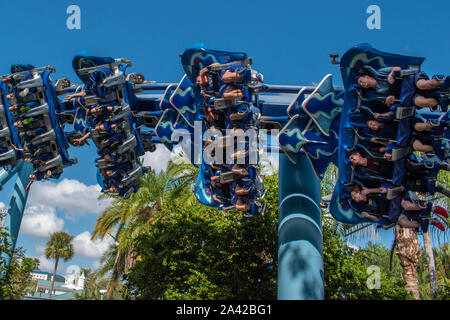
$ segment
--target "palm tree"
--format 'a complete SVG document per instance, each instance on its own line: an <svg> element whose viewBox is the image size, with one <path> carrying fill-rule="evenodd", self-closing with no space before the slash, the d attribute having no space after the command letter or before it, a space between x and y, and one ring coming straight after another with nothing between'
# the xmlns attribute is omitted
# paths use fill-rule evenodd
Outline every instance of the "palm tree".
<svg viewBox="0 0 450 320"><path fill-rule="evenodd" d="M425 251L428 267L430 279L430 293L432 300L436 297L439 287L437 276L435 259L432 246L430 231L423 233L423 238ZM434 204L437 204L447 209L449 208L449 198L442 195L436 194L433 198L427 200L433 201ZM447 171L441 170L438 175L438 180L444 185L449 185L450 179L450 173ZM442 217L438 216L438 220L445 226L447 231L444 235L444 237L447 236L449 228L449 220ZM431 230L435 239L439 239L439 235L434 232L436 228L431 229Z"/></svg>
<svg viewBox="0 0 450 320"><path fill-rule="evenodd" d="M416 234L412 228L403 228L398 225L395 228L396 250L396 254L400 261L403 271L402 278L405 283L405 289L413 294L415 299L420 299L419 287L419 283L417 271L418 262L421 255L420 247L418 241L417 232Z"/></svg>
<svg viewBox="0 0 450 320"><path fill-rule="evenodd" d="M431 298L433 299L435 298L438 291L438 282L436 272L436 267L434 253L433 253L431 237L429 232L425 232L427 233L423 233L423 238L425 251L430 279L430 290Z"/></svg>
<svg viewBox="0 0 450 320"><path fill-rule="evenodd" d="M54 282L56 275L59 259L61 258L66 261L72 258L74 254L74 250L71 242L74 237L65 232L55 232L50 235L50 240L46 243L45 254L46 258L51 259L55 259L55 265L52 279L51 283L51 287L49 297L51 297L53 292L54 286Z"/></svg>
<svg viewBox="0 0 450 320"><path fill-rule="evenodd" d="M135 240L149 229L156 220L155 213L160 211L170 203L194 201L193 193L188 189L194 184L198 170L179 154L175 159L170 161L166 170L157 174L153 171L145 175L141 179L139 190L127 199L116 198L97 219L91 240L110 236L116 241L104 255L101 262L103 266L99 274L104 275L111 271L106 298L110 298L122 275L127 273L129 269L133 267L136 258L133 251Z"/></svg>

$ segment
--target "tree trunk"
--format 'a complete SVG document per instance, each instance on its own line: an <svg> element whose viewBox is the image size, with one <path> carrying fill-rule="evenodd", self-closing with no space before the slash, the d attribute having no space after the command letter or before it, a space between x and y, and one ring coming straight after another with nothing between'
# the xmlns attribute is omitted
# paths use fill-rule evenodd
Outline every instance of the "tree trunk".
<svg viewBox="0 0 450 320"><path fill-rule="evenodd" d="M423 237L426 256L427 261L430 280L430 292L432 299L435 299L438 289L438 284L436 272L436 268L433 250L430 235L428 230L426 233L423 233Z"/></svg>
<svg viewBox="0 0 450 320"><path fill-rule="evenodd" d="M114 292L119 282L119 279L111 279L109 282L107 287L106 300L111 300Z"/></svg>
<svg viewBox="0 0 450 320"><path fill-rule="evenodd" d="M401 228L398 224L395 230L396 234L397 244L397 249L396 253L400 261L403 271L402 278L405 283L405 287L406 291L411 292L415 299L420 299L419 288L419 284L417 270L418 262L421 252L416 233L410 228Z"/></svg>
<svg viewBox="0 0 450 320"><path fill-rule="evenodd" d="M56 256L55 261L55 266L53 276L51 281L51 285L49 297L51 297L53 292L54 284L54 282L56 275L59 259L59 256Z"/></svg>

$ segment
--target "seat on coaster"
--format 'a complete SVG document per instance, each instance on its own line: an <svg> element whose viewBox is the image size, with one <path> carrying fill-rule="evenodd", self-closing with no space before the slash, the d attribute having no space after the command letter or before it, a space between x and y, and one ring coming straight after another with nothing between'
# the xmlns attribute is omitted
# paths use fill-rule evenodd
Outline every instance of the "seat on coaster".
<svg viewBox="0 0 450 320"><path fill-rule="evenodd" d="M411 118L415 116L415 107L410 107L400 106L396 108L395 114L395 118L399 120L405 119L407 118Z"/></svg>
<svg viewBox="0 0 450 320"><path fill-rule="evenodd" d="M228 69L231 67L240 66L244 66L251 65L252 63L252 58L247 58L245 59L237 60L230 62L221 64L211 65L206 68L211 71L219 71ZM236 72L243 72L243 70L239 70Z"/></svg>
<svg viewBox="0 0 450 320"><path fill-rule="evenodd" d="M406 69L398 70L394 70L392 73L393 77L397 79L401 79L407 76L414 75L420 73L420 67L418 66L410 66L410 68Z"/></svg>
<svg viewBox="0 0 450 320"><path fill-rule="evenodd" d="M137 167L128 173L126 174L128 175L121 180L121 185L126 186L130 185L132 182L138 180L143 174L142 168L139 166L137 166Z"/></svg>
<svg viewBox="0 0 450 320"><path fill-rule="evenodd" d="M23 97L15 97L16 104L22 104L33 103L36 101L38 101L43 98L42 94L32 93L30 93Z"/></svg>
<svg viewBox="0 0 450 320"><path fill-rule="evenodd" d="M220 183L224 184L229 183L238 179L239 179L240 176L230 171L228 172L224 172L220 173Z"/></svg>
<svg viewBox="0 0 450 320"><path fill-rule="evenodd" d="M21 81L17 86L18 89L21 90L28 88L28 89L33 88L39 88L43 86L44 85L43 80L40 76L30 79Z"/></svg>
<svg viewBox="0 0 450 320"><path fill-rule="evenodd" d="M357 144L367 143L371 143L371 139L375 138L377 141L384 142L390 144L396 144L397 142L396 140L392 140L385 137L377 136L375 132L374 134L373 131L367 130L361 129L363 130L358 130L354 128L351 128L354 130L356 138L357 138Z"/></svg>
<svg viewBox="0 0 450 320"><path fill-rule="evenodd" d="M127 120L122 120L121 122L115 123L104 122L105 127L108 126L110 127L106 128L104 129L106 130L100 129L94 129L96 128L91 129L91 135L93 139L99 139L99 141L103 140L106 134L115 133L127 132L130 130L129 123ZM111 124L115 124L115 128L111 128Z"/></svg>
<svg viewBox="0 0 450 320"><path fill-rule="evenodd" d="M8 139L0 139L0 148L4 148L8 149L9 146L11 146L11 141Z"/></svg>
<svg viewBox="0 0 450 320"><path fill-rule="evenodd" d="M46 114L48 114L49 111L48 104L46 103L40 106L36 107L35 107L26 112L23 116L26 117L34 117Z"/></svg>
<svg viewBox="0 0 450 320"><path fill-rule="evenodd" d="M0 138L4 138L5 136L5 138L10 136L10 131L8 127L5 127L1 129L0 132Z"/></svg>
<svg viewBox="0 0 450 320"><path fill-rule="evenodd" d="M405 147L401 148L397 147L399 148L394 148L391 153L392 155L390 160L393 161L397 161L402 159L410 155L411 151L411 148L409 147Z"/></svg>
<svg viewBox="0 0 450 320"><path fill-rule="evenodd" d="M5 123L6 123L5 110L6 110L1 101L1 97L0 100L0 120L2 124ZM1 90L0 92L1 94Z"/></svg>
<svg viewBox="0 0 450 320"><path fill-rule="evenodd" d="M35 137L31 140L31 144L34 145L40 144L46 142L55 141L56 139L56 135L54 130L52 128L51 130L36 137Z"/></svg>
<svg viewBox="0 0 450 320"><path fill-rule="evenodd" d="M44 167L39 167L38 171L40 172L44 172L55 167L63 167L63 163L62 159L60 155L59 155L47 161Z"/></svg>
<svg viewBox="0 0 450 320"><path fill-rule="evenodd" d="M366 104L370 104L371 105L373 109L385 109L386 107L384 103L386 99L386 97L385 96L381 96L371 90L365 90L357 89L356 92L359 96L360 100ZM397 99L393 101L397 103L400 101Z"/></svg>
<svg viewBox="0 0 450 320"><path fill-rule="evenodd" d="M358 143L359 144L356 144L351 148L345 151L348 159L350 153L355 150L369 157L374 160L385 161L386 161L382 155L374 152L369 151L367 147L363 145Z"/></svg>
<svg viewBox="0 0 450 320"><path fill-rule="evenodd" d="M32 157L36 157L36 158L43 154L48 153L52 153L57 152L57 146L55 142L50 142L49 145L44 146L40 146L32 155Z"/></svg>
<svg viewBox="0 0 450 320"><path fill-rule="evenodd" d="M19 131L23 131L35 129L42 127L49 127L51 126L49 120L48 122L48 117L45 117L44 115L43 119L37 120L31 120L33 121L27 124L23 124L21 128L20 126L18 129Z"/></svg>
<svg viewBox="0 0 450 320"><path fill-rule="evenodd" d="M228 204L224 204L219 206L219 210L226 211L227 211L231 210L235 208L235 205L230 203Z"/></svg>
<svg viewBox="0 0 450 320"><path fill-rule="evenodd" d="M376 111L372 110L369 106L365 105L359 105L356 110L355 110L351 112L351 116L353 115L360 114L366 116L366 121L371 119L375 119L379 121L392 121L392 116L379 116L378 118L376 117L375 116Z"/></svg>
<svg viewBox="0 0 450 320"><path fill-rule="evenodd" d="M404 193L405 189L403 186L392 186L387 189L386 198L386 199L391 200L398 197Z"/></svg>
<svg viewBox="0 0 450 320"><path fill-rule="evenodd" d="M237 99L232 99L218 98L214 98L214 109L217 110L225 110L234 106L242 102Z"/></svg>
<svg viewBox="0 0 450 320"><path fill-rule="evenodd" d="M158 123L159 120L157 116L147 115L143 115L139 117L141 118L141 124L145 126L151 127L155 127Z"/></svg>
<svg viewBox="0 0 450 320"><path fill-rule="evenodd" d="M95 96L84 96L86 97L81 97L81 100L84 106L91 106L99 104L101 101L101 99Z"/></svg>
<svg viewBox="0 0 450 320"><path fill-rule="evenodd" d="M352 112L350 115L350 125L355 129L360 127L361 128L365 128L367 127L366 123L368 119L369 120L367 116L358 112Z"/></svg>
<svg viewBox="0 0 450 320"><path fill-rule="evenodd" d="M374 172L373 173L370 169L360 166L356 166L354 170L353 171L355 177L359 179L364 179L377 181L382 183L385 182L390 182L393 180L392 179L378 175Z"/></svg>
<svg viewBox="0 0 450 320"><path fill-rule="evenodd" d="M121 112L111 117L109 121L114 123L123 118L128 117L131 113L131 109L129 105L128 104L124 106L123 105Z"/></svg>
<svg viewBox="0 0 450 320"><path fill-rule="evenodd" d="M4 153L1 153L0 156L0 160L2 163L6 161L16 160L16 154L14 149L12 149Z"/></svg>
<svg viewBox="0 0 450 320"><path fill-rule="evenodd" d="M116 154L122 154L131 149L135 147L136 147L137 144L136 139L134 135L131 135L127 137L127 138L123 143L122 145L118 146Z"/></svg>
<svg viewBox="0 0 450 320"><path fill-rule="evenodd" d="M116 163L109 161L107 161L103 159L99 159L97 162L97 167L100 169L105 169L113 167L117 165Z"/></svg>
<svg viewBox="0 0 450 320"><path fill-rule="evenodd" d="M102 84L103 86L108 88L110 87L124 84L126 80L124 73L122 71L118 70L115 74L109 76L104 79Z"/></svg>
<svg viewBox="0 0 450 320"><path fill-rule="evenodd" d="M242 139L242 136L238 135L231 135L229 136L220 136L216 137L213 139L213 143L216 147L217 148L225 148L230 146L234 146L236 140L238 140L238 143L241 142L243 143L241 139Z"/></svg>

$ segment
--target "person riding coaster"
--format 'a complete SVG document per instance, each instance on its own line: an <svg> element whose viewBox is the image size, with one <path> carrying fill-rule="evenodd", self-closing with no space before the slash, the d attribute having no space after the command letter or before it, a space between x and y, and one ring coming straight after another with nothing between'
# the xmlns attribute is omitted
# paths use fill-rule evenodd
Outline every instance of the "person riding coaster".
<svg viewBox="0 0 450 320"><path fill-rule="evenodd" d="M415 156L411 155L409 159L406 160L406 173L404 177L401 181L401 184L408 190L432 194L436 191L448 196L450 195L450 191L443 186L436 183L436 179L437 171L440 169L450 171L450 166L447 162L442 162L434 164L432 163L418 162ZM363 156L360 150L356 149L349 152L349 158L350 162L355 168L362 167L367 170L369 174L390 180L393 178L393 173L394 167L392 162L382 159L372 159L366 156Z"/></svg>
<svg viewBox="0 0 450 320"><path fill-rule="evenodd" d="M12 106L8 109L13 112L20 110L20 108L25 106L34 107L39 106L38 99L36 95L36 88L27 88L19 89L17 88L21 81L12 80L11 76L8 78L3 78L3 82L7 83L10 90L10 94L9 92L6 96ZM31 75L27 73L24 74L24 79L20 80L26 80L33 79Z"/></svg>
<svg viewBox="0 0 450 320"><path fill-rule="evenodd" d="M415 132L410 135L409 144L412 150L427 153L431 153L435 151L435 149L433 145L434 137L430 131L438 127L440 125L429 121L425 122L416 122L414 125ZM397 146L392 143L396 138L396 130L394 125L390 126L383 123L377 120L367 120L367 126L376 136L370 139L371 142L388 147L389 145L391 150ZM390 153L386 154L387 160L390 156ZM386 141L383 139L389 139Z"/></svg>
<svg viewBox="0 0 450 320"><path fill-rule="evenodd" d="M113 71L107 67L101 67L91 71L84 86L84 90L82 90L73 94L65 96L65 100L70 100L74 98L83 97L89 95L96 96L102 99L104 99L108 97L112 90L103 86L103 81L110 76L113 75Z"/></svg>
<svg viewBox="0 0 450 320"><path fill-rule="evenodd" d="M217 97L227 99L244 99L248 93L246 88L243 88L243 85L246 85L253 81L263 82L263 76L247 67L239 65L230 66L222 70L212 70L215 66L219 67L220 63L214 63L200 70L199 74L196 79L197 83L202 88L201 93L204 98L208 100L213 97Z"/></svg>
<svg viewBox="0 0 450 320"><path fill-rule="evenodd" d="M432 203L424 200L420 200L414 193L408 192L402 200L402 208L404 209L399 216L398 223L401 227L406 228L410 228L418 230L419 226L423 232L426 232L430 223L442 231L445 231L445 226L436 219L432 217L432 212L445 218L448 218L448 213L443 207L437 206L432 207Z"/></svg>
<svg viewBox="0 0 450 320"><path fill-rule="evenodd" d="M100 170L103 177L103 181L105 185L119 185L124 178L128 177L128 171L132 170L132 166L130 163L126 162L116 166L105 169Z"/></svg>
<svg viewBox="0 0 450 320"><path fill-rule="evenodd" d="M379 137L395 140L396 137L397 127L394 122L389 121L388 123L374 119L368 119L366 123L367 128L375 133ZM425 122L419 119L415 119L414 124L412 129L417 132L430 132L437 128L441 125L448 125L447 123L443 124L434 121L428 120Z"/></svg>
<svg viewBox="0 0 450 320"><path fill-rule="evenodd" d="M197 83L201 88L201 93L204 98L206 103L204 109L205 118L215 129L216 125L214 121L218 119L214 111L225 111L225 128L232 128L236 127L245 128L255 122L254 117L254 111L249 106L247 102L251 102L251 91L246 86L252 82L263 82L263 76L252 69L239 65L230 66L221 70L210 70L216 66L220 68L221 64L215 63L202 69L197 77ZM224 100L229 102L222 102L223 106L220 107L215 103Z"/></svg>
<svg viewBox="0 0 450 320"><path fill-rule="evenodd" d="M400 67L383 68L376 70L369 66L365 66L355 75L355 86L367 90L372 90L377 95L384 98L384 103L389 107L394 104L396 99L400 100L400 104L404 106L412 106L433 108L442 103L441 107L446 111L448 100L444 100L440 99L439 92L447 92L449 89L450 81L449 77L436 76L431 79L423 72L415 71L414 73L400 77L402 70Z"/></svg>
<svg viewBox="0 0 450 320"><path fill-rule="evenodd" d="M39 181L43 179L48 179L52 178L57 179L62 175L63 169L61 166L57 166L52 168L47 169L44 174L42 171L36 170L31 174L29 175L30 181L26 187L24 191L29 192L31 186L35 181Z"/></svg>
<svg viewBox="0 0 450 320"><path fill-rule="evenodd" d="M388 189L386 184L382 185L378 188L373 188L369 189L354 183L351 189L351 197L358 211L362 216L375 222L380 222L383 218L387 219L382 226L385 230L390 228L398 223L403 227L412 227L406 222L402 216L408 211L409 216L414 216L419 219L423 219L426 215L424 209L431 208L431 204L427 207L426 201L422 201L416 197L412 196L411 192L409 191L404 195L391 200L386 199L386 194ZM435 213L448 217L448 214L444 213L441 209L436 209ZM414 228L421 226L420 224L418 225L414 225ZM427 211L429 217L430 210ZM387 212L389 216L385 216ZM400 201L400 207L398 204Z"/></svg>

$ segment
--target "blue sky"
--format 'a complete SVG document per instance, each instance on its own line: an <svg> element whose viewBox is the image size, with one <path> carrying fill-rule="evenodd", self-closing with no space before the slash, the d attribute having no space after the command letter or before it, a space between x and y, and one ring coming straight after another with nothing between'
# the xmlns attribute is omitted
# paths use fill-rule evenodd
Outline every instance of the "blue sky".
<svg viewBox="0 0 450 320"><path fill-rule="evenodd" d="M193 43L202 42L214 49L244 51L254 58L254 67L263 73L267 83L276 84L309 85L317 83L328 73L332 73L336 87L341 85L338 67L330 64L328 53L342 53L357 43L366 42L383 51L427 57L422 68L429 74L450 72L448 30L447 22L450 2L445 0L425 1L382 1L370 0L336 1L236 0L222 1L214 0L164 1L70 0L10 1L0 0L3 31L0 55L0 74L7 74L11 63L17 61L41 66L50 64L56 67L56 77L68 77L76 83L77 79L71 67L71 60L76 53L85 50L91 55L125 57L133 60L134 65L129 72L143 72L147 79L159 82L178 82L183 74L178 54ZM61 179L33 186L27 211L32 209L25 228L19 237L18 245L24 247L30 256L41 257L47 237L43 235L45 230L63 229L77 237L78 252L72 260L62 264L59 270L63 274L66 267L72 264L94 268L98 265L99 255L106 246L104 243L90 243L86 232L91 233L100 208L95 205L96 180L94 163L95 149L91 148L70 148L71 155L79 159L78 165L66 169ZM81 30L70 30L66 28L67 7L73 4L81 8ZM365 24L369 15L365 12L369 5L378 5L381 10L381 30L369 30ZM167 162L168 155L159 149L148 163L154 164ZM0 201L8 204L12 181L0 193ZM381 244L391 245L392 231L382 232ZM88 199L82 196L86 192L92 196ZM42 259L42 266L50 265Z"/></svg>

